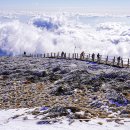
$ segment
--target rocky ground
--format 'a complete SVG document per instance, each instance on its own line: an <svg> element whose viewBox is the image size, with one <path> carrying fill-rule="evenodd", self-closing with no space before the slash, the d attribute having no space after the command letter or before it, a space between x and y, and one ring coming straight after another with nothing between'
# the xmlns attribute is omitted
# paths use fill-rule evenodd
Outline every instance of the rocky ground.
<svg viewBox="0 0 130 130"><path fill-rule="evenodd" d="M57 59L50 59L26 57L1 57L0 60L0 108L3 109L29 108L40 107L40 109L36 109L30 113L34 115L44 115L42 119L54 118L64 116L68 117L71 119L88 119L96 117L103 118L111 118L115 119L116 117L125 118L130 118L130 69L117 68L104 65L82 61L73 60ZM43 123L42 121L38 123Z"/></svg>

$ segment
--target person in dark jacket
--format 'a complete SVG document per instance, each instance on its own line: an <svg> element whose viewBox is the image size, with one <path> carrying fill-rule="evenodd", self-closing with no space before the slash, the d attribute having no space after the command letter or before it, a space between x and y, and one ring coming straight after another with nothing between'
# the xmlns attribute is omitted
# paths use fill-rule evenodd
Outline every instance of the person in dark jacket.
<svg viewBox="0 0 130 130"><path fill-rule="evenodd" d="M95 56L94 52L92 55L92 60L94 63Z"/></svg>
<svg viewBox="0 0 130 130"><path fill-rule="evenodd" d="M98 52L97 56L97 60L99 63L100 59L100 54Z"/></svg>
<svg viewBox="0 0 130 130"><path fill-rule="evenodd" d="M82 53L81 51L80 58L80 59L84 59L85 55L84 50Z"/></svg>
<svg viewBox="0 0 130 130"><path fill-rule="evenodd" d="M61 57L62 58L64 58L64 52L62 50Z"/></svg>
<svg viewBox="0 0 130 130"><path fill-rule="evenodd" d="M117 65L119 66L120 65L121 57L119 57L121 56L117 57Z"/></svg>
<svg viewBox="0 0 130 130"><path fill-rule="evenodd" d="M26 52L24 50L24 56L26 56Z"/></svg>

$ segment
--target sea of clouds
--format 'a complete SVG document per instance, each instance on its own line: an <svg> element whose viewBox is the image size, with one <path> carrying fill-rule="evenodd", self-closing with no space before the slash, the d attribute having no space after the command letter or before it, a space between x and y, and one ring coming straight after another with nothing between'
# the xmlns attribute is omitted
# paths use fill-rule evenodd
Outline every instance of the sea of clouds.
<svg viewBox="0 0 130 130"><path fill-rule="evenodd" d="M6 14L0 13L0 55L17 55L22 54L25 50L28 54L33 53L40 53L55 52L59 52L63 51L69 53L77 52L78 53L84 51L87 53L99 53L103 55L118 56L126 57L126 58L130 57L130 17L126 16L119 17L113 16L100 16L86 15L70 13L70 14L66 13L50 14L52 15L46 14L37 14L33 13L28 15L22 14Z"/></svg>

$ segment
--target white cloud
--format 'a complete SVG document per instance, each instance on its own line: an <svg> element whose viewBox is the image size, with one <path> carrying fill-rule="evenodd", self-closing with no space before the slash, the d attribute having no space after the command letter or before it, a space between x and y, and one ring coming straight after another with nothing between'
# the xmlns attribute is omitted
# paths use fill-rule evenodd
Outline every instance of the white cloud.
<svg viewBox="0 0 130 130"><path fill-rule="evenodd" d="M105 22L100 24L96 26L92 26L74 22L74 21L70 20L70 17L65 14L61 15L56 15L51 17L49 16L45 17L44 15L34 18L27 24L28 23L23 23L19 21L15 21L3 23L0 24L0 48L2 51L6 51L8 53L12 53L15 55L22 53L25 51L28 53L33 53L38 52L36 53L53 52L64 51L69 53L70 52L74 52L75 45L76 47L76 52L79 52L84 51L87 53L94 53L92 52L98 53L98 52L104 55L120 55L126 57L130 57L130 46L129 48L130 43L129 26L125 25L124 23L110 22ZM41 26L39 27L33 24L35 20L40 21ZM55 26L57 26L57 28L53 28ZM51 27L53 29L47 29Z"/></svg>

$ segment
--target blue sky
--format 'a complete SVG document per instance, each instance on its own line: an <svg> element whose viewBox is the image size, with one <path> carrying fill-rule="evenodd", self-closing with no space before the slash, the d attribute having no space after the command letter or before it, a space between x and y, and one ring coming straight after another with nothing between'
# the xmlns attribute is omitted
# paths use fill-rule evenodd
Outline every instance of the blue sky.
<svg viewBox="0 0 130 130"><path fill-rule="evenodd" d="M50 7L51 9L51 7L56 8L61 7L59 8L64 7L76 7L93 8L118 8L122 9L129 8L130 6L130 0L0 0L0 8L3 9L3 8L6 9L30 9Z"/></svg>

